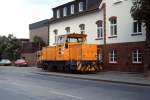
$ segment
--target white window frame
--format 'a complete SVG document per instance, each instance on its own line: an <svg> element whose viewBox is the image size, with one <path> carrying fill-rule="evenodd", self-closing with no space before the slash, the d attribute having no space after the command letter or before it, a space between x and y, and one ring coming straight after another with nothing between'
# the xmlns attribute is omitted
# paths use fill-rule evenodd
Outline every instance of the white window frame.
<svg viewBox="0 0 150 100"><path fill-rule="evenodd" d="M103 62L103 57L102 53L99 53L98 56L98 60L101 62Z"/></svg>
<svg viewBox="0 0 150 100"><path fill-rule="evenodd" d="M74 4L72 4L71 7L71 14L75 14L74 13L75 8L74 10Z"/></svg>
<svg viewBox="0 0 150 100"><path fill-rule="evenodd" d="M104 36L104 34L103 23L102 21L102 25L97 25L97 38L103 38Z"/></svg>
<svg viewBox="0 0 150 100"><path fill-rule="evenodd" d="M67 16L67 7L64 7L63 10L63 15L64 17Z"/></svg>
<svg viewBox="0 0 150 100"><path fill-rule="evenodd" d="M59 9L55 12L57 12L57 18L60 18L60 10Z"/></svg>
<svg viewBox="0 0 150 100"><path fill-rule="evenodd" d="M141 24L141 31L139 31L139 24L137 20L134 20L133 25L133 34L142 34L142 22L140 22ZM134 27L135 23L137 24L136 31L135 33L134 31L135 25Z"/></svg>
<svg viewBox="0 0 150 100"><path fill-rule="evenodd" d="M81 34L85 34L85 24L81 24L79 25L80 31Z"/></svg>
<svg viewBox="0 0 150 100"><path fill-rule="evenodd" d="M140 50L138 49L136 49L132 51L132 63L137 64L141 64L142 63L142 54ZM140 58L141 60L141 61L139 60Z"/></svg>
<svg viewBox="0 0 150 100"><path fill-rule="evenodd" d="M52 32L54 32L54 40L55 38L54 42L56 43L57 42L58 30L56 29Z"/></svg>
<svg viewBox="0 0 150 100"><path fill-rule="evenodd" d="M110 36L112 37L113 36L117 36L118 29L117 28L117 18L115 19L110 19ZM112 23L112 20L116 20L116 23ZM115 31L115 27L116 29L116 34Z"/></svg>
<svg viewBox="0 0 150 100"><path fill-rule="evenodd" d="M116 50L112 49L114 50L110 50L109 53L109 63L112 63L116 64L117 62L117 54Z"/></svg>
<svg viewBox="0 0 150 100"><path fill-rule="evenodd" d="M97 27L97 38L103 38L104 36L103 31L103 27L101 26L99 27Z"/></svg>
<svg viewBox="0 0 150 100"><path fill-rule="evenodd" d="M83 10L83 2L79 2L79 12L82 12Z"/></svg>
<svg viewBox="0 0 150 100"><path fill-rule="evenodd" d="M70 27L66 27L65 30L65 34L69 34L70 32ZM69 29L69 30L68 31L68 29Z"/></svg>

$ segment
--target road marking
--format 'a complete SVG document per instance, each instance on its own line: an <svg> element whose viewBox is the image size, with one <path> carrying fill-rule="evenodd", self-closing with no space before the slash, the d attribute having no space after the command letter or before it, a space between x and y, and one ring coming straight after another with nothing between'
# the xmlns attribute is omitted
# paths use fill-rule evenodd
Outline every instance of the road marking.
<svg viewBox="0 0 150 100"><path fill-rule="evenodd" d="M83 98L80 97L67 94L58 92L50 91L49 92L53 94L65 96L73 98L80 99L81 100Z"/></svg>

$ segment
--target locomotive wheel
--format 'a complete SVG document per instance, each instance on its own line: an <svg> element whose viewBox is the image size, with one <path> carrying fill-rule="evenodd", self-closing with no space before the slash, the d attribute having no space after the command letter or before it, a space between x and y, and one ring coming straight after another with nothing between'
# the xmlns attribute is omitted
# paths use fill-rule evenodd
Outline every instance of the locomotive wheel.
<svg viewBox="0 0 150 100"><path fill-rule="evenodd" d="M44 70L48 70L48 64L43 62L42 62L41 66L42 64L42 69Z"/></svg>

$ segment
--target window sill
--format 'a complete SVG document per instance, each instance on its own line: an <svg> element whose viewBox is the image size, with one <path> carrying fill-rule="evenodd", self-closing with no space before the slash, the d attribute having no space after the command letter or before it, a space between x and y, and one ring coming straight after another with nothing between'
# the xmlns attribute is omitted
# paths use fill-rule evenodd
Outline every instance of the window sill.
<svg viewBox="0 0 150 100"><path fill-rule="evenodd" d="M82 11L77 11L80 13L81 13L85 10L80 10Z"/></svg>
<svg viewBox="0 0 150 100"><path fill-rule="evenodd" d="M131 36L138 36L143 34L141 33L135 33L131 34Z"/></svg>
<svg viewBox="0 0 150 100"><path fill-rule="evenodd" d="M122 0L118 0L120 1L114 1L113 5L114 4L117 4L122 2Z"/></svg>
<svg viewBox="0 0 150 100"><path fill-rule="evenodd" d="M109 64L119 64L116 62L109 62Z"/></svg>
<svg viewBox="0 0 150 100"><path fill-rule="evenodd" d="M142 62L132 62L132 64L142 64Z"/></svg>
<svg viewBox="0 0 150 100"><path fill-rule="evenodd" d="M102 38L97 38L94 40L103 40L103 36Z"/></svg>
<svg viewBox="0 0 150 100"><path fill-rule="evenodd" d="M111 37L107 37L110 38L117 38L117 36L109 36Z"/></svg>

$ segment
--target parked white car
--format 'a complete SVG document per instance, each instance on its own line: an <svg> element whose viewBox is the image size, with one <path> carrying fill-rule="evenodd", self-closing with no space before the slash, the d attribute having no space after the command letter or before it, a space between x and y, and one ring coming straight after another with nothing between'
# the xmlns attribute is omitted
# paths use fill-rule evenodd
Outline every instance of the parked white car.
<svg viewBox="0 0 150 100"><path fill-rule="evenodd" d="M0 65L3 66L8 66L12 64L12 62L8 59L1 59L0 61Z"/></svg>

